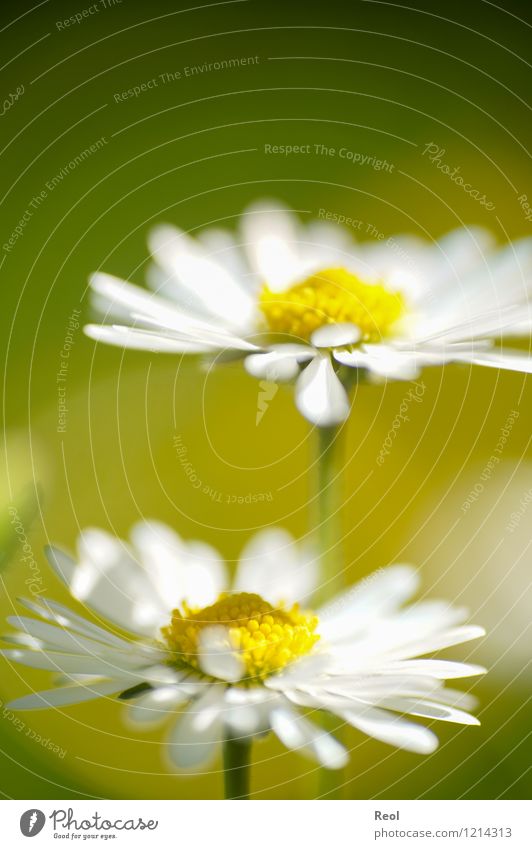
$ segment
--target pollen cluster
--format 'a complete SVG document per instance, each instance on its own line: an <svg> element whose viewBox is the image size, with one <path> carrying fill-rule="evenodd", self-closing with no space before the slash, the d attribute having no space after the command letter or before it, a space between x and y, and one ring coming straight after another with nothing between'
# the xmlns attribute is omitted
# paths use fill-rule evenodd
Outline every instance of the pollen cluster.
<svg viewBox="0 0 532 849"><path fill-rule="evenodd" d="M313 332L325 324L351 322L359 328L362 341L377 342L387 335L390 328L404 314L404 301L400 294L389 290L382 284L365 283L352 273L342 268L334 268L322 271L282 292L273 292L264 284L259 297L259 306L266 320L268 328L272 333L286 334L308 341Z"/></svg>
<svg viewBox="0 0 532 849"><path fill-rule="evenodd" d="M162 630L163 636L175 657L175 662L188 664L201 670L200 656L198 652L198 640L202 629L215 625L226 626L232 648L243 661L245 668L243 683L258 683L310 651L319 638L315 631L319 620L314 614L301 612L297 604L288 609L275 608L256 594L244 593L233 594L223 593L213 605L200 609L192 609L184 602L181 609L173 610L171 623Z"/></svg>

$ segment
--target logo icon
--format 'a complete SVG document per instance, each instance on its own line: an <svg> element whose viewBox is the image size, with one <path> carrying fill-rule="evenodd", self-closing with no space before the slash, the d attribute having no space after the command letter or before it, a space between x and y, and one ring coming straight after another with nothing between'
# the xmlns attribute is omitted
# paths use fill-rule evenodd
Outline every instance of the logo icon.
<svg viewBox="0 0 532 849"><path fill-rule="evenodd" d="M29 809L23 813L20 819L20 829L23 835L27 837L32 837L38 834L44 827L46 820L45 814L38 809Z"/></svg>

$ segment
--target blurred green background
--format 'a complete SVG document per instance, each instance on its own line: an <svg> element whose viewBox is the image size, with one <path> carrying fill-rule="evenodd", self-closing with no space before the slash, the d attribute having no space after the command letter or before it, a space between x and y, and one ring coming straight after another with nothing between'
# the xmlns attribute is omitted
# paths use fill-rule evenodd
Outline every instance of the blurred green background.
<svg viewBox="0 0 532 849"><path fill-rule="evenodd" d="M225 2L187 10L185 4L105 0L76 24L60 23L91 5L50 1L37 5L9 2L2 4L2 98L10 101L1 118L2 246L25 215L20 238L0 251L1 341L4 356L1 543L3 574L1 616L12 614L31 574L10 525L9 507L18 509L47 594L66 603L68 595L47 569L41 548L51 539L70 549L81 526L100 525L122 535L142 516L164 519L187 538L203 537L233 561L254 529L279 522L300 537L308 533L314 487L315 435L294 408L291 388L281 387L257 426L258 383L236 366L203 373L194 362L97 346L75 329L68 364L66 432L58 432L57 374L70 317L75 309L90 320L86 286L89 273L99 268L142 284L147 261L146 234L154 222L170 221L190 231L214 222L233 229L244 206L263 195L281 198L308 220L324 208L362 220L382 233L411 232L431 239L465 223L492 228L500 244L531 232L517 198L529 190L529 3L423 2L407 7L381 2ZM525 376L455 366L424 373L423 404L413 405L382 468L374 462L409 385L359 388L347 430L342 520L350 581L390 561L411 560L421 568L425 592L469 605L474 620L490 629L489 638L452 654L490 666L489 676L471 687L479 697L482 728L437 727L443 746L429 758L398 752L352 731L346 739L354 751L343 789L345 798L517 798L530 796L530 589L530 514L510 533L506 527L532 483L529 442L532 396ZM220 764L193 779L166 772L160 731L139 736L124 725L119 705L105 700L62 710L20 714L24 729L0 709L0 791L14 798L212 798L221 794ZM255 798L312 798L317 791L315 766L269 739L256 745L252 788ZM264 144L319 144L361 152L393 163L391 173L316 154L287 157L264 154ZM496 206L488 211L437 170L422 152L430 141L445 149L445 159ZM2 664L1 701L49 685L49 674ZM512 409L519 411L497 466L469 510L460 507L477 484ZM179 435L197 476L220 500L192 487L174 449ZM185 76L185 67L256 56L255 63ZM271 494L264 504L227 504L225 495ZM158 84L122 101L116 95L154 79ZM100 138L100 145L73 170L67 164ZM65 751L63 757L30 738L33 732Z"/></svg>

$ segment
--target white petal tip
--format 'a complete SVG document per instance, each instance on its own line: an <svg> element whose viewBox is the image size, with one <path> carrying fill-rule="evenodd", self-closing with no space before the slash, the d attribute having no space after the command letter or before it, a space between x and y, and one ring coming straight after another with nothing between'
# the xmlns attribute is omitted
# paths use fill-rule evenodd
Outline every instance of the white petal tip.
<svg viewBox="0 0 532 849"><path fill-rule="evenodd" d="M105 331L102 331L102 325L88 324L83 327L83 333L89 338L99 341L105 335Z"/></svg>
<svg viewBox="0 0 532 849"><path fill-rule="evenodd" d="M339 770L343 769L348 765L349 761L349 756L346 750L343 750L343 752L338 754L333 758L326 762L322 762L322 766L330 770Z"/></svg>
<svg viewBox="0 0 532 849"><path fill-rule="evenodd" d="M334 324L326 324L314 331L311 338L311 343L319 348L326 348L353 344L360 340L361 333L358 327L350 323L338 323Z"/></svg>
<svg viewBox="0 0 532 849"><path fill-rule="evenodd" d="M349 400L346 391L334 371L329 356L318 355L299 376L296 386L296 405L300 413L313 424L319 427L331 427L342 423L348 418L350 410Z"/></svg>
<svg viewBox="0 0 532 849"><path fill-rule="evenodd" d="M439 741L437 739L432 743L428 743L424 746L420 746L417 748L413 748L409 749L412 753L424 755L429 755L434 753L438 749L439 745Z"/></svg>
<svg viewBox="0 0 532 849"><path fill-rule="evenodd" d="M483 666L471 664L472 665L468 665L468 670L467 674L462 677L470 677L483 675L487 674L488 670Z"/></svg>

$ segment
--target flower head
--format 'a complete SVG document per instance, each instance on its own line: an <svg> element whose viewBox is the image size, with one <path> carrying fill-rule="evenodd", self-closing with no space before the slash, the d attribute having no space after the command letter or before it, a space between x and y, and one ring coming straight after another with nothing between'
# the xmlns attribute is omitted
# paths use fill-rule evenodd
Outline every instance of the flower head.
<svg viewBox="0 0 532 849"><path fill-rule="evenodd" d="M245 211L238 240L222 230L207 229L195 239L171 226L156 227L149 241L154 260L148 277L152 293L105 274L94 274L91 283L97 305L113 325L89 325L84 330L92 338L124 347L172 353L232 353L243 357L246 369L254 377L277 381L296 380L296 403L303 416L321 427L337 424L348 416L349 404L340 366L352 367L375 379L415 379L423 367L459 362L525 372L532 372L532 360L526 353L497 347L502 337L528 335L532 325L528 302L532 261L532 239L526 238L498 249L489 233L479 228L462 228L433 243L398 235L384 241L355 243L339 226L325 220L301 226L283 206L263 203Z"/></svg>
<svg viewBox="0 0 532 849"><path fill-rule="evenodd" d="M19 631L3 638L13 646L1 652L8 660L59 673L61 686L12 701L13 710L64 706L113 694L128 701L130 719L139 724L172 718L168 743L172 761L180 768L193 768L210 759L226 736L246 738L272 731L286 746L311 755L327 768L339 768L347 761L347 749L300 711L326 710L366 734L397 747L424 754L433 752L439 742L431 729L406 719L406 715L465 724L479 724L467 711L475 703L471 696L443 686L445 680L481 674L482 667L422 656L482 636L482 628L462 624L467 612L440 601L423 601L403 606L417 589L417 575L410 566L396 565L380 570L314 613L306 606L316 582L316 560L281 529L258 532L243 551L230 592L225 566L214 550L203 544L185 542L161 523L147 522L133 527L130 545L98 529L83 532L75 560L54 547L47 552L51 564L76 598L109 622L104 628L51 600L21 602L39 618L20 616L9 620Z"/></svg>
<svg viewBox="0 0 532 849"><path fill-rule="evenodd" d="M162 629L162 633L170 649L176 653L176 664L181 667L184 661L202 670L201 644L205 644L214 627L221 626L222 637L226 636L231 653L236 655L247 684L259 683L292 662L310 651L319 637L315 632L318 617L300 611L296 603L290 609L276 608L256 593L223 593L215 603L203 608L190 608L186 602L182 603L183 611L173 610L170 624Z"/></svg>

